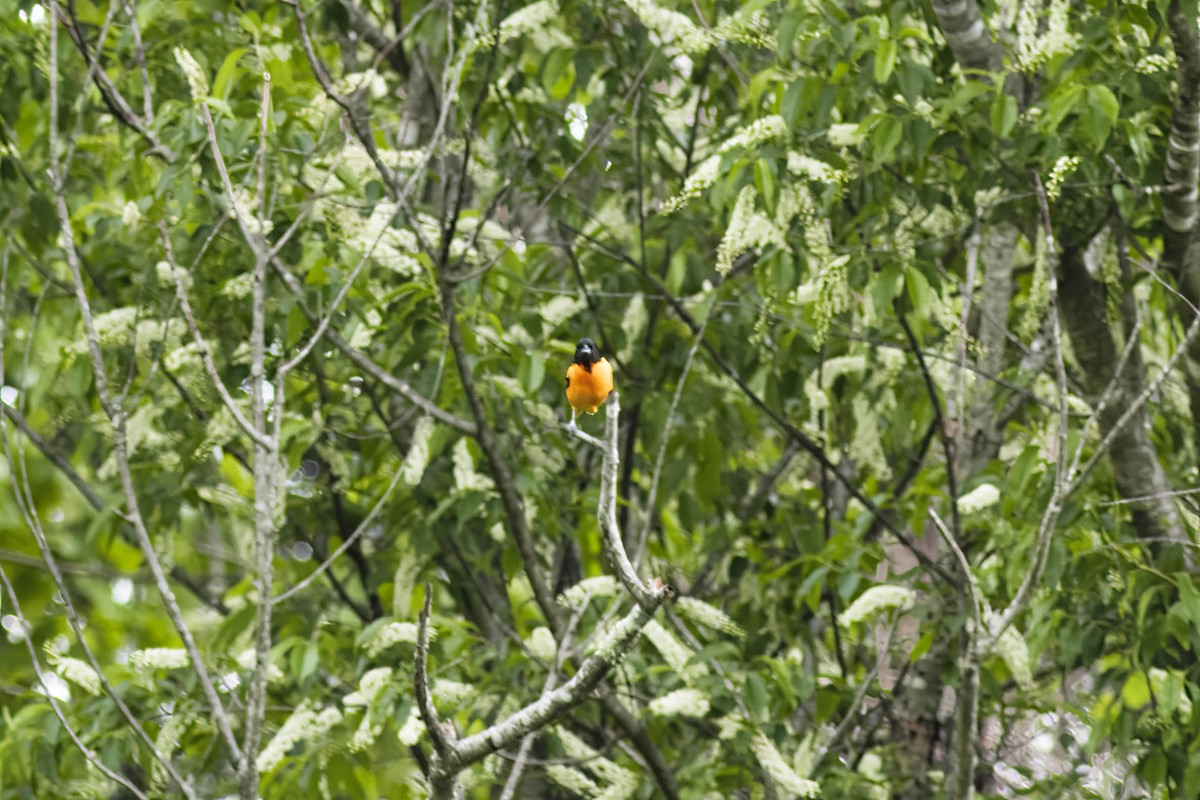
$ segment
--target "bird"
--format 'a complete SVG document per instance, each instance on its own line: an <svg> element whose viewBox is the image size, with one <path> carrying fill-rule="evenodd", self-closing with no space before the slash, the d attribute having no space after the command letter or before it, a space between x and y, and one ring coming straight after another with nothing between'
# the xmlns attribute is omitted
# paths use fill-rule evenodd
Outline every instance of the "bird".
<svg viewBox="0 0 1200 800"><path fill-rule="evenodd" d="M572 408L570 427L575 428L576 415L581 412L593 415L614 389L613 371L609 362L603 357L594 341L586 337L579 340L572 361L566 372L566 396Z"/></svg>

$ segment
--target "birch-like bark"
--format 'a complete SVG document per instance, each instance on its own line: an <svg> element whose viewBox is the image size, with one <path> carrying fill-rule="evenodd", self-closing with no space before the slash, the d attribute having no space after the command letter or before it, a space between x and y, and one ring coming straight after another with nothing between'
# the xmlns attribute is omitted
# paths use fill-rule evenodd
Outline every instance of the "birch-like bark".
<svg viewBox="0 0 1200 800"><path fill-rule="evenodd" d="M1169 32L1176 53L1177 69L1177 89L1164 163L1164 176L1167 187L1163 194L1163 268L1174 277L1183 299L1177 306L1181 318L1189 318L1200 301L1200 249L1197 242L1196 229L1200 214L1198 187L1200 180L1200 37L1184 11L1180 0L1173 0L1168 7L1167 17ZM1200 420L1200 342L1188 350L1186 377L1193 420ZM1193 425L1193 452L1200 459L1200 424Z"/></svg>
<svg viewBox="0 0 1200 800"><path fill-rule="evenodd" d="M1063 316L1075 355L1083 369L1080 379L1091 403L1095 404L1109 385L1113 384L1113 395L1098 416L1101 435L1113 434L1110 452L1110 463L1119 492L1125 498L1149 496L1153 498L1130 503L1134 527L1139 537L1150 539L1186 539L1173 499L1166 495L1174 488L1159 460L1148 431L1148 414L1144 406L1117 429L1116 424L1145 386L1146 372L1140 349L1135 345L1124 368L1118 375L1116 369L1122 347L1115 341L1106 316L1105 285L1091 278L1086 269L1082 248L1068 247L1063 250L1060 261L1062 283L1072 288L1060 297ZM1132 316L1136 314L1133 298L1128 293L1120 299L1125 335L1133 333Z"/></svg>
<svg viewBox="0 0 1200 800"><path fill-rule="evenodd" d="M1001 67L1001 54L999 46L992 40L986 26L977 0L932 0L931 5L941 30L956 60L963 68L993 72Z"/></svg>

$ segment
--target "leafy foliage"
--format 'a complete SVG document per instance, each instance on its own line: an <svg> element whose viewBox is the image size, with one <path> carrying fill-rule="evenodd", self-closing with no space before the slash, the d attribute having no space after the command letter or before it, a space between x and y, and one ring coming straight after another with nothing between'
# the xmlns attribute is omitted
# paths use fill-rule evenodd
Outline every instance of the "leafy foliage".
<svg viewBox="0 0 1200 800"><path fill-rule="evenodd" d="M1124 782L1170 797L1200 793L1200 593L1194 575L1200 353L1196 352L1195 170L1187 159L1188 69L1198 69L1194 3L988 3L975 40L949 26L939 3L541 1L524 6L394 2L0 3L0 217L3 221L0 327L0 563L13 591L2 596L0 797L115 795L82 747L146 797L179 796L179 776L197 796L424 797L433 747L411 680L424 584L435 585L429 679L434 709L462 738L490 729L574 674L630 607L604 546L599 450L567 432L561 377L580 336L595 338L614 367L622 406L618 519L633 561L678 589L590 699L461 774L468 797L529 797L962 796L963 740L980 761L967 782L988 795L1105 797ZM266 618L265 727L242 783L233 747L253 725L257 630ZM268 619L259 550L265 540L275 601ZM977 657L978 719L957 720L970 699ZM175 620L159 585L168 583L182 611ZM222 731L212 697L227 710L234 737ZM258 440L276 425L278 453ZM599 416L579 425L600 438Z"/></svg>

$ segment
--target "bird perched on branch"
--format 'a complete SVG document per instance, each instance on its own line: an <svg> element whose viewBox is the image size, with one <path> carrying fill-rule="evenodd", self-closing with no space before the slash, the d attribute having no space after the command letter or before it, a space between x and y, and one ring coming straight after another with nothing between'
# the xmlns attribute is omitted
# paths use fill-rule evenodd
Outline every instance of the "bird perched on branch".
<svg viewBox="0 0 1200 800"><path fill-rule="evenodd" d="M566 375L566 394L572 409L571 427L575 426L576 413L594 414L614 388L613 373L611 365L600 353L596 344L590 338L583 338L578 342L572 363L568 367Z"/></svg>

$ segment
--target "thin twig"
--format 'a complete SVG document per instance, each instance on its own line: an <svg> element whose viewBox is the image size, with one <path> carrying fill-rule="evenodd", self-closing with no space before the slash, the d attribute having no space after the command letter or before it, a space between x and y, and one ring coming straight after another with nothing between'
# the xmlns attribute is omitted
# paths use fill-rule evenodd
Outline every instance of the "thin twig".
<svg viewBox="0 0 1200 800"><path fill-rule="evenodd" d="M391 481L374 505L350 535L345 538L340 546L333 551L319 566L293 586L272 599L274 605L282 602L304 590L316 580L320 575L330 568L337 559L349 549L370 526L398 484L403 474L403 464L396 469Z"/></svg>
<svg viewBox="0 0 1200 800"><path fill-rule="evenodd" d="M1062 467L1067 455L1067 444L1069 417L1067 406L1067 385L1062 350L1062 337L1058 298L1057 270L1052 265L1047 267L1049 287L1049 311L1051 323L1051 342L1054 354L1059 397L1058 452L1059 465L1056 471L1051 497L1042 515L1035 539L1033 560L1010 604L999 614L994 617L989 626L988 639L979 646L981 651L988 652L999 637L1031 600L1035 588L1040 581L1050 547L1053 531L1061 512L1062 504L1068 492L1067 470ZM1054 257L1054 240L1048 201L1040 177L1035 171L1031 177L1038 199L1048 260Z"/></svg>
<svg viewBox="0 0 1200 800"><path fill-rule="evenodd" d="M452 742L437 715L429 688L427 666L430 637L429 622L432 606L432 585L427 583L425 587L425 596L422 609L419 616L417 641L414 653L414 694L420 715L433 742L438 755L444 760L452 755Z"/></svg>
<svg viewBox="0 0 1200 800"><path fill-rule="evenodd" d="M158 224L160 236L176 290L176 296L188 328L196 345L209 378L225 406L229 411L241 430L256 444L267 444L265 438L260 442L261 434L245 416L228 390L216 367L209 347L202 334L190 303L185 283L185 273L177 264L170 239L170 235L165 222L161 220Z"/></svg>
<svg viewBox="0 0 1200 800"><path fill-rule="evenodd" d="M666 453L677 410L695 355L703 340L707 325L713 313L711 305L695 335L686 357L669 407L652 473L650 489L645 506L645 519L632 556L632 567L637 570L645 550L655 514L655 505L662 469L665 462Z"/></svg>
<svg viewBox="0 0 1200 800"><path fill-rule="evenodd" d="M130 467L125 412L119 403L114 403L84 281L65 198L64 178L57 165L57 96L58 78L57 55L58 0L50 0L51 11L50 84L51 124L50 128L51 178L63 249L71 275L84 326L89 356L92 363L98 398L113 430L114 457L137 541L150 570L169 617L184 645L217 726L229 750L232 761L239 767L244 759L232 730L228 716L212 682L197 645L166 577L141 513Z"/></svg>

